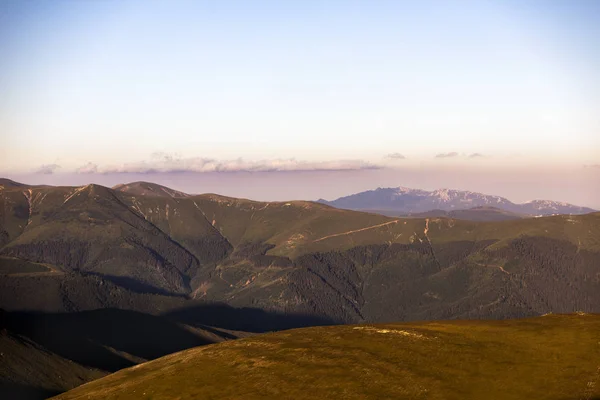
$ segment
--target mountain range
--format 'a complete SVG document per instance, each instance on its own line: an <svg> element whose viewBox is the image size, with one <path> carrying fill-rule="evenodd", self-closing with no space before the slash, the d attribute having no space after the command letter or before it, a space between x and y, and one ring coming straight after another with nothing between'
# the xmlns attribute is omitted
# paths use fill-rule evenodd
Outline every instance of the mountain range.
<svg viewBox="0 0 600 400"><path fill-rule="evenodd" d="M511 213L516 217L521 216L540 216L562 214L583 214L593 212L593 209L560 202L545 200L535 200L520 204L514 203L503 197L488 195L474 192L445 189L430 191L400 187L395 188L379 188L343 197L330 201L319 199L318 202L339 208L371 212L378 212L388 215L401 216L429 212L433 210L450 211L463 210L477 208L491 208ZM469 218L469 214L463 213L463 217Z"/></svg>
<svg viewBox="0 0 600 400"><path fill-rule="evenodd" d="M93 184L80 187L31 186L3 181L0 191L0 269L5 275L0 284L0 307L9 311L42 310L48 312L82 311L89 309L124 306L142 313L181 307L190 300L326 318L335 322L384 321L466 317L506 317L594 308L597 295L594 266L598 259L599 213L481 222L435 217L398 218L334 208L320 203L302 201L260 202L208 194L193 196L145 182L120 185L113 189ZM561 294L563 300L571 297L578 301L558 301ZM24 296L26 291L36 292L36 296Z"/></svg>
<svg viewBox="0 0 600 400"><path fill-rule="evenodd" d="M54 375L38 391L55 393L103 374L182 349L259 333L300 327L349 323L383 323L420 320L477 319L503 319L555 313L600 311L600 213L523 218L489 222L458 219L451 216L397 217L341 209L310 201L260 202L211 194L190 195L151 183L137 182L110 188L93 184L77 187L32 186L0 179L0 295L5 343L21 341L14 359L41 360L47 365L66 366L64 359L94 370L66 386ZM33 361L19 370L11 369L0 380L12 388L29 387ZM165 336L180 344L155 351ZM80 358L67 344L77 345L89 358ZM103 330L102 326L131 326L135 327Z"/></svg>

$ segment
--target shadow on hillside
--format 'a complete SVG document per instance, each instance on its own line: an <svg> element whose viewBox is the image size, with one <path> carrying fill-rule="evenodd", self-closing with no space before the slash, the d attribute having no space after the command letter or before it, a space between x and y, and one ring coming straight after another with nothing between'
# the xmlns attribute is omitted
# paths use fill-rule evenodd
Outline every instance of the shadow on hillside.
<svg viewBox="0 0 600 400"><path fill-rule="evenodd" d="M169 312L161 316L120 309L103 309L70 313L6 312L0 309L0 327L29 338L50 351L85 366L111 372L182 350L213 343L213 341L183 324L193 326L226 339L238 338L236 332L226 332L221 329L258 333L310 326L336 324L333 320L307 315L275 313L253 308L235 308L222 304L196 304ZM5 382L0 378L0 399L40 399L57 393L48 389Z"/></svg>
<svg viewBox="0 0 600 400"><path fill-rule="evenodd" d="M254 308L236 308L220 303L212 303L210 304L197 304L162 314L167 318L174 321L198 327L208 326L231 330L259 333L304 327L312 326L335 325L341 323L325 317L304 314L280 313Z"/></svg>
<svg viewBox="0 0 600 400"><path fill-rule="evenodd" d="M334 325L335 321L319 317L294 314L283 314L250 308L235 308L222 304L197 304L170 312L160 316L152 315L134 311L117 309L105 309L68 313L0 312L0 328L4 328L27 337L53 352L82 365L112 372L135 365L141 361L154 359L172 353L190 348L214 343L213 339L182 325L190 325L226 339L234 339L238 336L233 332L220 331L222 329L258 333L295 328L320 325Z"/></svg>
<svg viewBox="0 0 600 400"><path fill-rule="evenodd" d="M51 390L41 388L0 381L0 399L21 400L39 400L46 399L52 396L58 395L61 391Z"/></svg>
<svg viewBox="0 0 600 400"><path fill-rule="evenodd" d="M174 293L170 292L170 291L141 282L133 278L125 276L121 276L109 275L92 272L84 272L83 275L87 275L96 276L111 282L116 285L135 293L146 294L154 294L175 297L186 297L186 295Z"/></svg>
<svg viewBox="0 0 600 400"><path fill-rule="evenodd" d="M140 361L152 359L189 348L213 343L207 339L191 332L173 322L161 317L133 311L113 309L103 309L66 314L4 313L0 324L15 332L28 337L52 352L83 365L111 372L134 365Z"/></svg>

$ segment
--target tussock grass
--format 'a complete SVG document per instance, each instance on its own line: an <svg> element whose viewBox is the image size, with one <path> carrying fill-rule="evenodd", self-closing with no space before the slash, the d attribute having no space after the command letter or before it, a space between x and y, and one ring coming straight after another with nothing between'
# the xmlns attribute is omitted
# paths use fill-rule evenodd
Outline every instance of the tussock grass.
<svg viewBox="0 0 600 400"><path fill-rule="evenodd" d="M320 398L351 399L574 399L593 399L600 396L600 315L551 315L530 319L495 321L458 321L305 328L264 335L183 351L111 375L60 395L57 399L248 399L275 398L311 399Z"/></svg>

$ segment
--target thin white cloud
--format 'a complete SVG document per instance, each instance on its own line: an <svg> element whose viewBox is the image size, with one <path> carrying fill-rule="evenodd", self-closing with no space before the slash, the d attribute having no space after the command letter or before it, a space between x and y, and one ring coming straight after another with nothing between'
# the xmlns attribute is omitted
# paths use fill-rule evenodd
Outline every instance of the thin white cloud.
<svg viewBox="0 0 600 400"><path fill-rule="evenodd" d="M400 153L395 152L397 153L392 153L387 155L386 158L392 159L395 160L402 160L407 158L402 154Z"/></svg>
<svg viewBox="0 0 600 400"><path fill-rule="evenodd" d="M435 156L435 158L453 158L458 156L459 154L456 152L450 152L446 153L440 153Z"/></svg>
<svg viewBox="0 0 600 400"><path fill-rule="evenodd" d="M375 169L383 168L381 166L361 160L341 160L313 162L297 160L293 158L287 159L278 159L254 161L250 161L240 158L232 160L220 160L200 157L188 158L181 158L165 153L153 153L150 160L114 166L98 167L94 165L95 169L88 169L88 172L107 173L146 173L207 172L265 172L288 171L329 171Z"/></svg>
<svg viewBox="0 0 600 400"><path fill-rule="evenodd" d="M98 165L90 162L89 162L84 165L78 168L77 168L75 172L79 174L86 174L97 173L98 171Z"/></svg>
<svg viewBox="0 0 600 400"><path fill-rule="evenodd" d="M40 166L35 172L35 173L40 174L44 174L49 175L54 173L57 169L61 168L60 165L56 164L47 164Z"/></svg>
<svg viewBox="0 0 600 400"><path fill-rule="evenodd" d="M481 158L486 157L483 154L479 153L473 153L468 156L470 158Z"/></svg>

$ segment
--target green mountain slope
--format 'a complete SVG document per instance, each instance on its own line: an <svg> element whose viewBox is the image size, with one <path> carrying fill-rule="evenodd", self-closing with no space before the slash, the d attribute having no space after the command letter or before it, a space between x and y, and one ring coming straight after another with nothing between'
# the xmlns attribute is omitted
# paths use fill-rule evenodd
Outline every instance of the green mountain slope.
<svg viewBox="0 0 600 400"><path fill-rule="evenodd" d="M34 187L14 185L0 190L0 228L4 242L0 249L0 306L10 310L79 311L97 308L116 307L157 314L178 307L195 307L195 302L220 303L287 314L315 316L334 323L375 322L427 319L471 318L506 318L538 315L549 312L600 311L600 281L596 267L600 262L600 213L488 222L469 221L450 218L401 218L337 209L321 204L301 201L279 202L258 202L209 194L185 197L170 196L167 188L159 195L139 194L92 185L80 187ZM34 291L38 296L24 296L27 291ZM163 187L155 185L153 193Z"/></svg>
<svg viewBox="0 0 600 400"><path fill-rule="evenodd" d="M135 399L212 398L245 399L278 398L310 399L319 398L372 399L520 399L576 400L600 398L600 317L596 315L552 315L532 319L497 321L464 321L306 328L259 336L180 352L108 376L60 395L56 399Z"/></svg>
<svg viewBox="0 0 600 400"><path fill-rule="evenodd" d="M377 211L373 210L373 212L377 212L387 216L394 217L432 218L442 218L440 217L477 221L499 221L519 219L529 217L526 215L520 214L504 210L500 208L488 206L482 206L480 207L476 207L449 211L445 210L436 209L424 212L414 213L410 214L391 211Z"/></svg>
<svg viewBox="0 0 600 400"><path fill-rule="evenodd" d="M128 204L112 190L96 185L89 185L79 188L28 189L19 194L12 190L4 194L5 203L19 208L20 213L5 211L4 216L5 225L14 227L8 233L10 240L1 251L3 255L56 266L59 271L82 271L120 278L133 279L154 290L180 294L189 291L189 278L201 265L199 259L173 239L178 235L170 236L137 212L134 206ZM210 236L210 226L190 220L189 228L195 235L196 242L201 242L206 235ZM23 230L18 234L17 224ZM163 209L170 207L168 203L163 205Z"/></svg>

